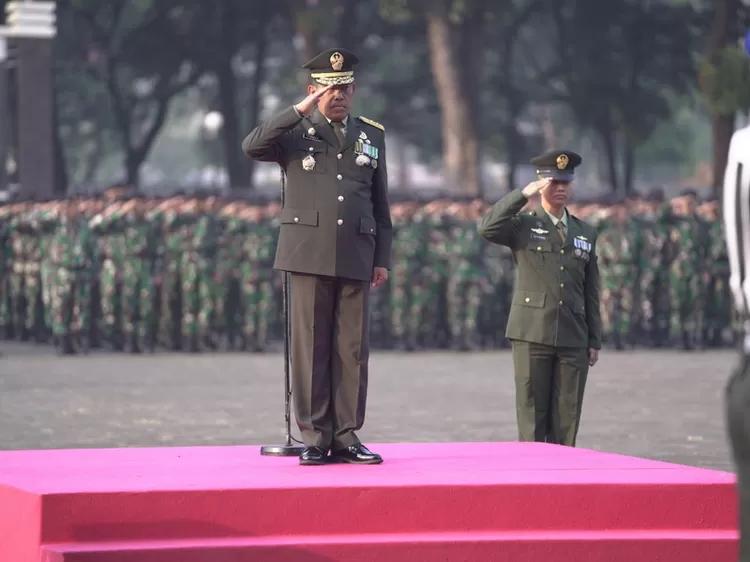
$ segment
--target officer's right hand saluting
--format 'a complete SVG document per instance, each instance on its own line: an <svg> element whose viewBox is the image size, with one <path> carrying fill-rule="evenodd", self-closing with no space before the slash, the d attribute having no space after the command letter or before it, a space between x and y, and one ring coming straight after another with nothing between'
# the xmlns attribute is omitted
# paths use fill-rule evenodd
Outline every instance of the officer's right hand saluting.
<svg viewBox="0 0 750 562"><path fill-rule="evenodd" d="M522 194L528 199L529 199L549 186L552 182L552 180L548 178L544 179L541 179L530 183L522 189Z"/></svg>
<svg viewBox="0 0 750 562"><path fill-rule="evenodd" d="M334 87L334 85L328 85L324 87L319 87L312 92L301 102L295 105L295 107L300 114L304 116L311 115L317 107L319 102L323 95Z"/></svg>

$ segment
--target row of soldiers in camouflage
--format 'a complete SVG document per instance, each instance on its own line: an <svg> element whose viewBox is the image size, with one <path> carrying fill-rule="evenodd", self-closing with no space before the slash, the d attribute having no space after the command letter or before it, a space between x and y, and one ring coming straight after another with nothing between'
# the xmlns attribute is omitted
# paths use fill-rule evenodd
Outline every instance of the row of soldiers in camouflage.
<svg viewBox="0 0 750 562"><path fill-rule="evenodd" d="M281 276L272 269L280 204L182 194L162 199L112 192L99 197L40 202L16 202L0 207L0 329L6 338L53 342L63 355L104 346L138 353L158 347L195 352L225 348L260 352L283 336ZM605 338L613 347L678 345L687 349L724 345L734 334L728 290L728 267L716 201L699 203L690 193L666 203L657 198L575 204L570 211L599 228L598 252L602 281L602 309ZM507 346L504 335L514 282L514 264L509 250L484 243L477 234L476 223L489 206L483 201L438 200L427 203L405 201L392 203L394 230L394 267L390 282L373 293L371 338L373 347L410 350L439 347L464 350Z"/></svg>

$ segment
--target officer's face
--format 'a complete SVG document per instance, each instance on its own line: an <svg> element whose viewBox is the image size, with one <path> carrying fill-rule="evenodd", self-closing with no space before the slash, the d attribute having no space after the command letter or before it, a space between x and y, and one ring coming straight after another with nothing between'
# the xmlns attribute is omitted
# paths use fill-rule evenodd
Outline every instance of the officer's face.
<svg viewBox="0 0 750 562"><path fill-rule="evenodd" d="M556 180L552 180L549 186L542 191L542 196L550 205L557 206L565 205L569 201L572 191L572 182Z"/></svg>
<svg viewBox="0 0 750 562"><path fill-rule="evenodd" d="M318 104L318 108L328 119L336 121L343 120L349 113L355 89L354 84L336 86L327 91L321 98ZM324 85L309 86L309 94L326 87Z"/></svg>

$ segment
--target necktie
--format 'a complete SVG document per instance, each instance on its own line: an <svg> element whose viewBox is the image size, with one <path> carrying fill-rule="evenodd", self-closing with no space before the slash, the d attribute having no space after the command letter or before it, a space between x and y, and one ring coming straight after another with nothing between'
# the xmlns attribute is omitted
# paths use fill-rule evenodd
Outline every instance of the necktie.
<svg viewBox="0 0 750 562"><path fill-rule="evenodd" d="M343 126L343 122L339 121L332 121L331 124L333 128L335 134L339 142L339 146L343 146L344 142Z"/></svg>
<svg viewBox="0 0 750 562"><path fill-rule="evenodd" d="M566 238L566 231L565 226L562 221L558 221L557 226L556 225L559 234L563 242L565 242Z"/></svg>

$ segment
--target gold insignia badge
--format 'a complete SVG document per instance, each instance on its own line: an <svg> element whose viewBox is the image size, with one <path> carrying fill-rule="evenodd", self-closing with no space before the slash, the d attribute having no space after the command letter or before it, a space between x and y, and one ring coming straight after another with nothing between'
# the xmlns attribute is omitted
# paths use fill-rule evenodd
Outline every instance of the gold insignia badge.
<svg viewBox="0 0 750 562"><path fill-rule="evenodd" d="M385 129L383 125L377 122L362 116L359 116L358 119L359 119L363 122L383 131L385 131Z"/></svg>
<svg viewBox="0 0 750 562"><path fill-rule="evenodd" d="M558 157L556 161L558 169L563 170L568 166L569 160L568 156L564 154L563 154L559 156Z"/></svg>
<svg viewBox="0 0 750 562"><path fill-rule="evenodd" d="M330 57L330 61L332 68L336 71L340 71L343 66L344 62L344 58L342 54L338 52L334 52Z"/></svg>

